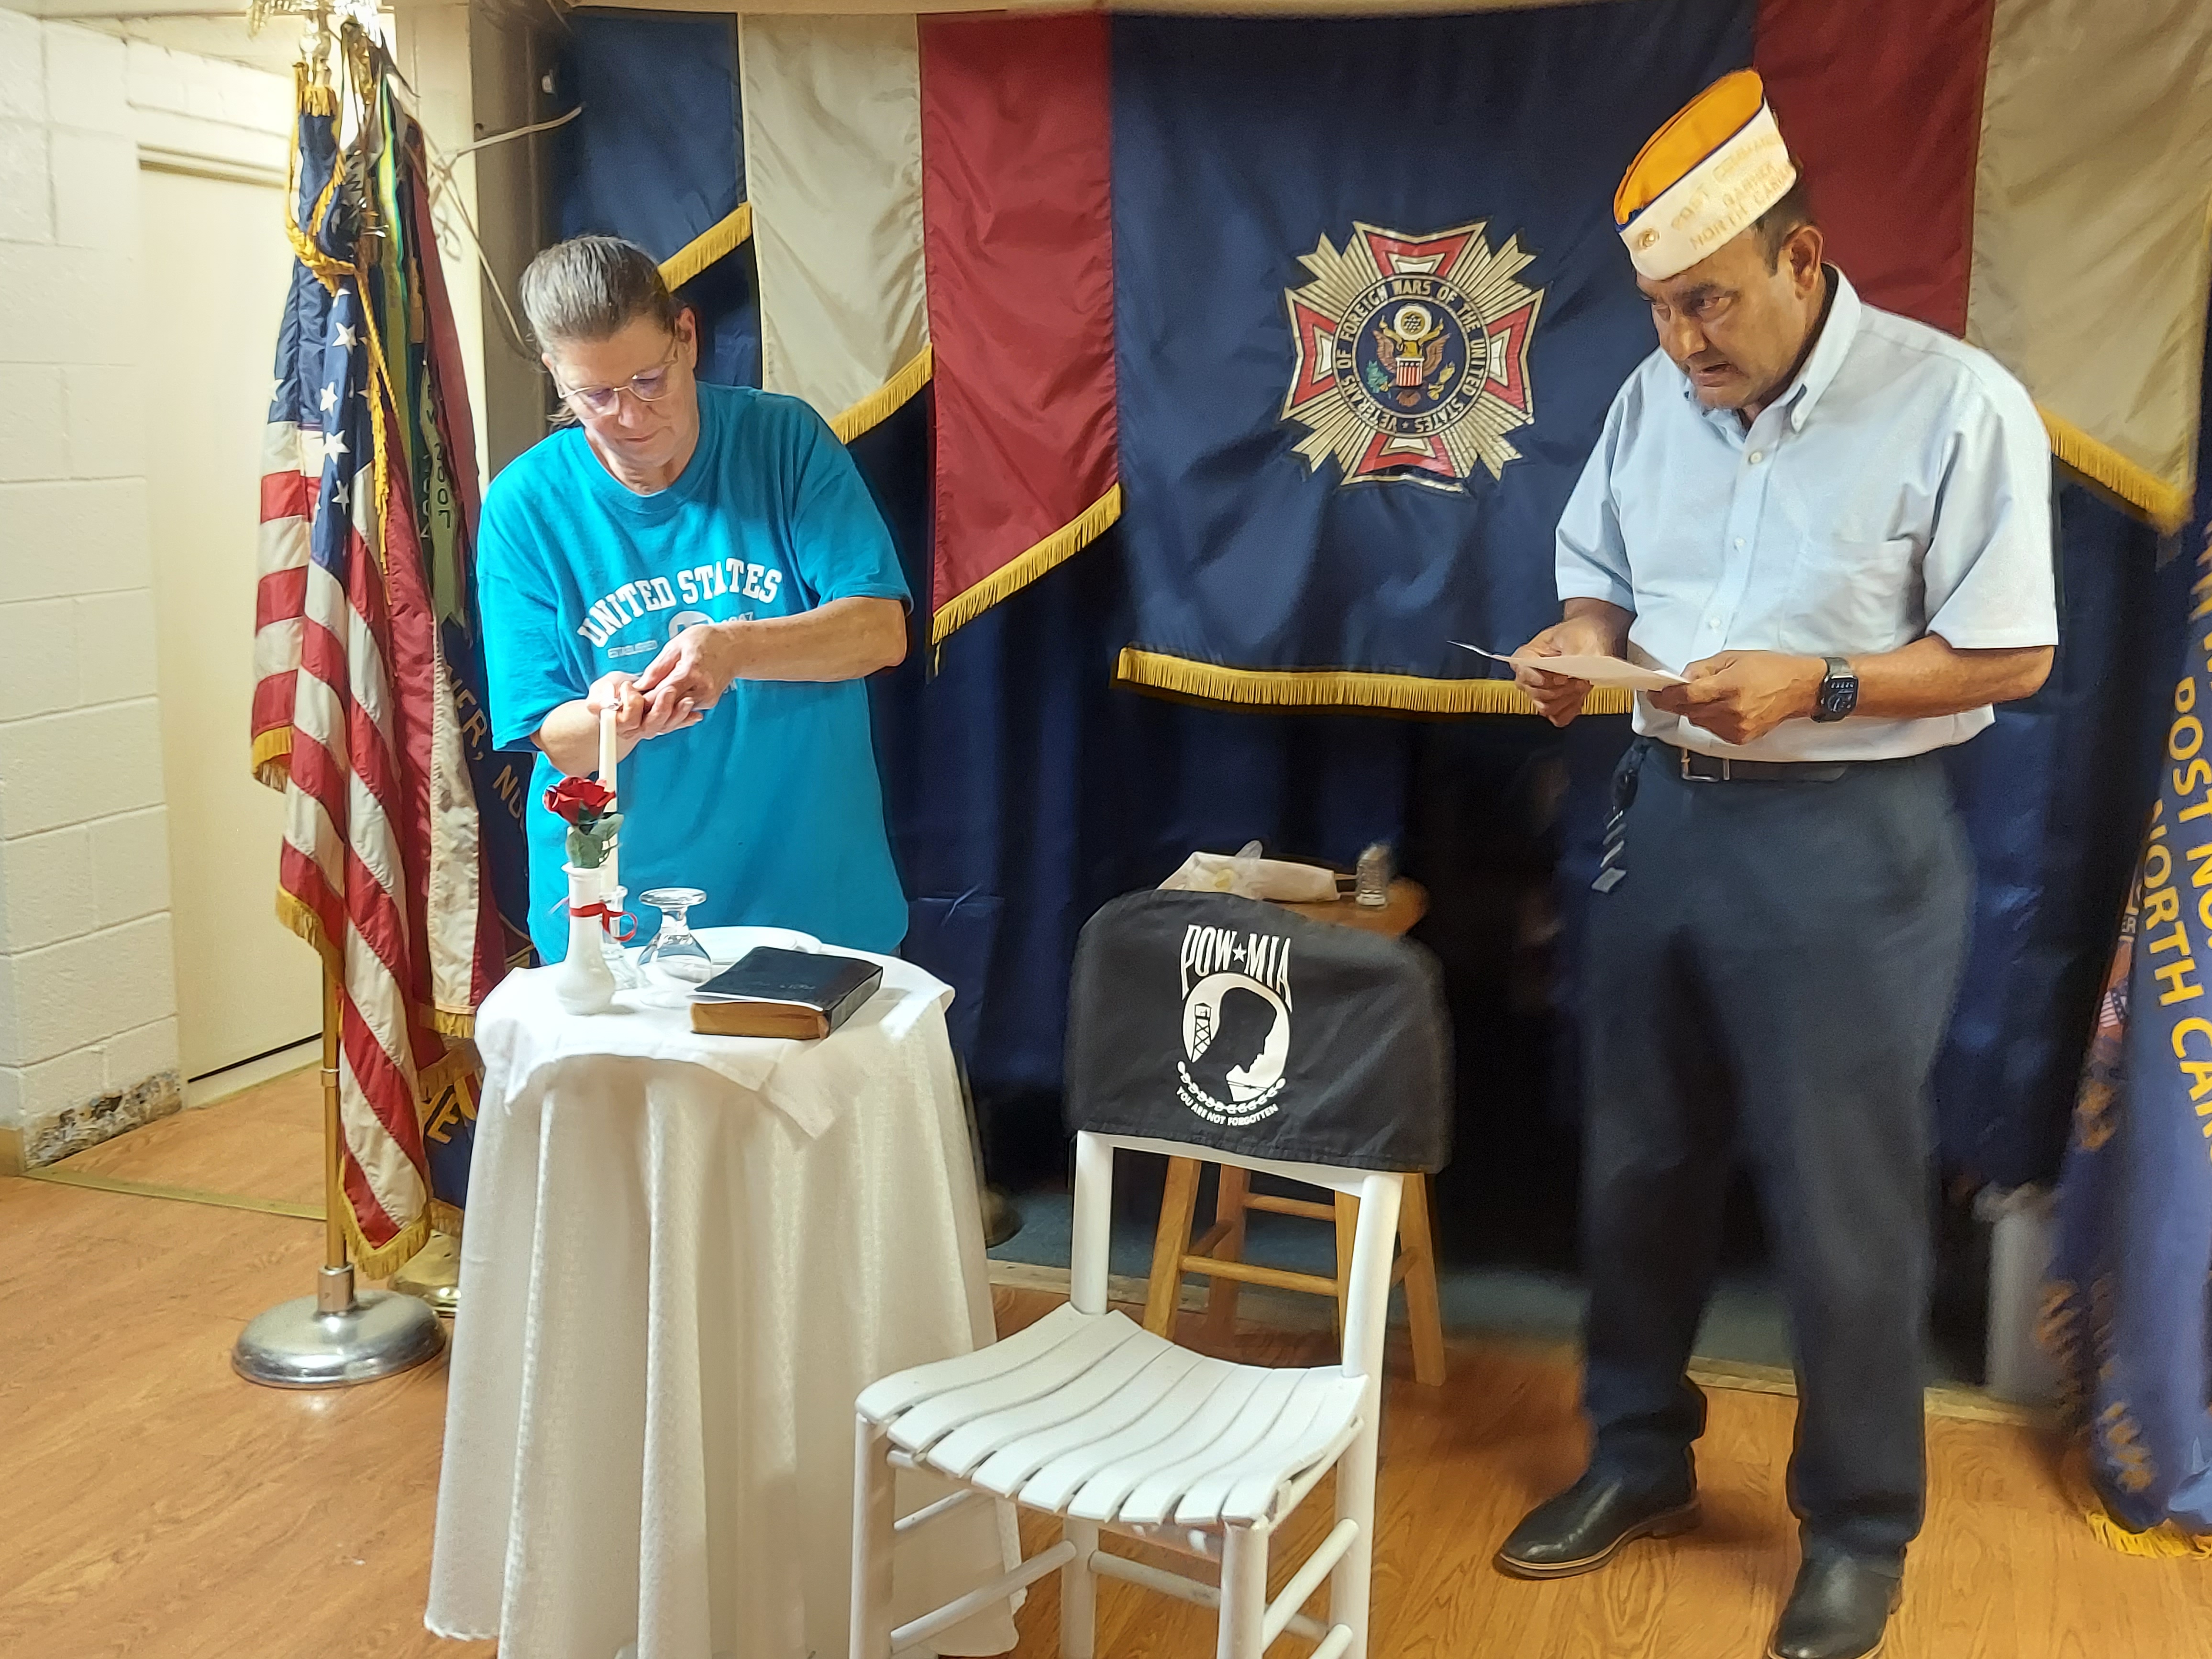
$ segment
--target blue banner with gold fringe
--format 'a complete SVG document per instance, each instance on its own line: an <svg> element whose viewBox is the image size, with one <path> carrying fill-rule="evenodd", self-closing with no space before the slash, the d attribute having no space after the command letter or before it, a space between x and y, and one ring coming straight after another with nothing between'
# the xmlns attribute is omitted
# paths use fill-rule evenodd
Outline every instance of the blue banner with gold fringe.
<svg viewBox="0 0 2212 1659"><path fill-rule="evenodd" d="M1701 87L1752 58L1752 6L1735 0L1655 2L1442 17L1297 21L1117 17L1113 43L1113 221L1124 538L1136 607L1123 679L1224 701L1467 711L1525 707L1455 640L1507 651L1557 619L1553 532L1614 393L1654 344L1650 319L1610 214L1614 185L1648 136Z"/></svg>
<svg viewBox="0 0 2212 1659"><path fill-rule="evenodd" d="M2201 540L2187 647L2168 702L2161 779L2091 1042L2058 1187L2058 1239L2044 1310L2043 1332L2061 1364L2062 1405L2072 1425L2087 1435L2092 1527L2114 1547L2138 1555L2212 1554L2212 1328L2208 1328L2208 1278L2212 1278L2212 536Z"/></svg>
<svg viewBox="0 0 2212 1659"><path fill-rule="evenodd" d="M761 377L758 292L751 253L734 15L689 15L580 10L570 16L571 36L554 76L556 101L580 112L555 132L555 232L559 239L589 234L619 235L643 247L660 263L665 279L696 315L701 331L700 378L714 383L758 386Z"/></svg>

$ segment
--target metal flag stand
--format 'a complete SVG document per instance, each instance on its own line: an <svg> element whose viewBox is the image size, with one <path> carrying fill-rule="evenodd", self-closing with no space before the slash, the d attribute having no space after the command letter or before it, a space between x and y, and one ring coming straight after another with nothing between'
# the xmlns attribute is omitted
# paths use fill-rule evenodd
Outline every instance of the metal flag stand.
<svg viewBox="0 0 2212 1659"><path fill-rule="evenodd" d="M435 1357L443 1345L439 1319L428 1303L393 1291L357 1291L349 1251L341 1173L343 1149L338 1101L339 988L327 964L323 970L322 1081L326 1253L314 1295L286 1301L257 1316L243 1329L233 1353L234 1368L246 1380L267 1386L297 1389L339 1387L372 1381L411 1369Z"/></svg>
<svg viewBox="0 0 2212 1659"><path fill-rule="evenodd" d="M322 1067L326 1252L314 1294L281 1304L254 1318L242 1331L232 1354L234 1368L249 1382L283 1389L321 1389L370 1382L411 1369L434 1358L444 1345L439 1318L427 1302L395 1291L357 1291L345 1222L347 1200L342 1181L343 1144L339 1108L341 987L327 959L322 963ZM252 0L248 26L255 33L272 13L302 13L308 19L301 51L318 78L329 74L325 64L334 41L329 0Z"/></svg>

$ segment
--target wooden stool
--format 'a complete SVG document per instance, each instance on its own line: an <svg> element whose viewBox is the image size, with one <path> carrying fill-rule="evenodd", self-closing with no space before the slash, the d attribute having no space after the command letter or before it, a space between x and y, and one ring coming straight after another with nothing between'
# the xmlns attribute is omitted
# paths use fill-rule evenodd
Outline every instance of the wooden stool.
<svg viewBox="0 0 2212 1659"><path fill-rule="evenodd" d="M1246 1283L1334 1297L1341 1335L1359 1200L1342 1194L1328 1203L1249 1192L1246 1170L1220 1165L1213 1222L1203 1237L1191 1239L1200 1165L1198 1158L1174 1157L1170 1162L1148 1285L1145 1328L1157 1335L1170 1335L1183 1275L1193 1272L1209 1277L1206 1328L1217 1341L1234 1335L1238 1285ZM1417 1381L1440 1386L1446 1376L1426 1176L1415 1176L1406 1181L1391 1283L1405 1282ZM1254 1209L1336 1223L1336 1276L1333 1279L1243 1261L1246 1212ZM1402 878L1392 881L1387 906L1367 909L1346 900L1282 906L1312 920L1401 937L1425 913L1427 896L1419 884Z"/></svg>
<svg viewBox="0 0 2212 1659"><path fill-rule="evenodd" d="M1234 1335L1238 1290L1243 1282L1334 1297L1340 1336L1350 1294L1349 1274L1359 1200L1340 1193L1332 1203L1250 1192L1247 1170L1219 1165L1213 1222L1203 1236L1192 1239L1200 1159L1173 1156L1169 1169L1149 1279L1144 1326L1156 1335L1170 1335L1183 1274L1196 1273L1209 1277L1205 1325L1211 1339L1224 1342ZM1427 1386L1442 1385L1446 1374L1426 1175L1407 1176L1401 1205L1397 1252L1389 1282L1405 1284L1416 1380ZM1336 1223L1336 1274L1332 1279L1243 1261L1247 1212L1253 1209Z"/></svg>

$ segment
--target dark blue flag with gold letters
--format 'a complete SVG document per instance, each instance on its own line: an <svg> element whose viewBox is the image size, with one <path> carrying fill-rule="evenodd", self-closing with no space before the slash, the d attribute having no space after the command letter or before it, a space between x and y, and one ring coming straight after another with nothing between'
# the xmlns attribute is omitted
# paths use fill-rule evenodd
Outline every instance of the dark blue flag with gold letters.
<svg viewBox="0 0 2212 1659"><path fill-rule="evenodd" d="M1509 651L1557 618L1553 532L1613 395L1654 343L1651 322L1611 218L1614 186L1647 137L1702 87L1752 58L1752 7L1732 0L1650 0L1444 17L1296 21L1118 17L1113 32L1113 217L1123 533L1136 612L1121 677L1170 690L1232 701L1468 711L1511 707L1510 684L1453 641Z"/></svg>
<svg viewBox="0 0 2212 1659"><path fill-rule="evenodd" d="M2076 1429L2086 1431L2097 1503L2090 1521L2106 1540L2133 1554L2212 1553L2212 1329L2208 1328L2208 1280L2212 1280L2212 538L2202 542L2190 642L2170 696L2161 781L2091 1044L2058 1188L2059 1238L2044 1310L2043 1331L2061 1364L2062 1402Z"/></svg>

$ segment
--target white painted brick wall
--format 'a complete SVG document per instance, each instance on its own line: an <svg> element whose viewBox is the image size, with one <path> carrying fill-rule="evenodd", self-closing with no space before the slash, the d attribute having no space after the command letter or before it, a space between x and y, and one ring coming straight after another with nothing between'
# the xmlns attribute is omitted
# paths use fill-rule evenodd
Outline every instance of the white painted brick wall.
<svg viewBox="0 0 2212 1659"><path fill-rule="evenodd" d="M128 364L135 356L140 299L134 263L104 249L0 241L0 293L8 295L8 304L0 309L0 363Z"/></svg>
<svg viewBox="0 0 2212 1659"><path fill-rule="evenodd" d="M143 478L82 482L49 477L35 482L0 483L0 602L150 588L152 575L146 489ZM58 442L52 452L53 471L64 466L66 446ZM9 454L7 428L0 425L0 462ZM56 370L56 421L59 422L59 372ZM9 386L7 371L0 367L0 392Z"/></svg>
<svg viewBox="0 0 2212 1659"><path fill-rule="evenodd" d="M132 129L128 91L128 50L123 40L64 25L48 24L44 28L46 118L54 126L126 134Z"/></svg>
<svg viewBox="0 0 2212 1659"><path fill-rule="evenodd" d="M131 253L137 252L138 167L136 138L125 134L56 130L52 133L49 147L53 238L60 245Z"/></svg>
<svg viewBox="0 0 2212 1659"><path fill-rule="evenodd" d="M133 588L112 592L82 595L74 601L74 623L79 682L76 702L82 705L155 696L158 690L154 597L149 588Z"/></svg>
<svg viewBox="0 0 2212 1659"><path fill-rule="evenodd" d="M290 87L282 78L247 68L133 41L129 44L127 83L134 135L140 143L158 147L185 148L282 171L287 167L292 111Z"/></svg>
<svg viewBox="0 0 2212 1659"><path fill-rule="evenodd" d="M141 40L127 43L127 99L134 111L158 110L186 113L263 132L287 128L292 114L289 88L283 78L235 64L174 52ZM275 27L297 27L286 20Z"/></svg>
<svg viewBox="0 0 2212 1659"><path fill-rule="evenodd" d="M64 395L66 422L69 476L76 479L142 477L145 475L144 440L145 413L140 393L140 372L135 365L73 364L64 368Z"/></svg>
<svg viewBox="0 0 2212 1659"><path fill-rule="evenodd" d="M145 1079L176 1067L179 1046L176 1017L169 1016L110 1036L100 1046L103 1064L102 1092L122 1093L139 1085Z"/></svg>
<svg viewBox="0 0 2212 1659"><path fill-rule="evenodd" d="M176 1006L169 915L165 912L111 928L88 933L38 949L10 953L15 984L17 1056L20 1063L31 1066L93 1048L155 1016L172 1018Z"/></svg>
<svg viewBox="0 0 2212 1659"><path fill-rule="evenodd" d="M50 479L61 476L66 468L67 437L63 370L58 365L0 362L0 483ZM0 560L0 584L12 580Z"/></svg>
<svg viewBox="0 0 2212 1659"><path fill-rule="evenodd" d="M14 721L75 708L84 701L78 652L77 601L68 598L0 605L0 721Z"/></svg>
<svg viewBox="0 0 2212 1659"><path fill-rule="evenodd" d="M4 915L4 947L11 956L51 945L86 932L93 923L87 899L95 890L92 827L76 825L38 835L13 838L5 846L8 882Z"/></svg>
<svg viewBox="0 0 2212 1659"><path fill-rule="evenodd" d="M118 1097L175 1097L178 1036L139 366L143 283L139 183L142 145L282 168L289 90L277 77L0 11L0 1127L51 1153Z"/></svg>
<svg viewBox="0 0 2212 1659"><path fill-rule="evenodd" d="M103 818L88 826L89 888L94 900L91 924L102 928L167 912L172 900L166 810L156 809Z"/></svg>
<svg viewBox="0 0 2212 1659"><path fill-rule="evenodd" d="M0 725L0 835L10 838L165 804L157 704L151 697L34 717Z"/></svg>
<svg viewBox="0 0 2212 1659"><path fill-rule="evenodd" d="M16 12L0 10L0 118L18 119L43 124L46 118L43 31L37 20Z"/></svg>
<svg viewBox="0 0 2212 1659"><path fill-rule="evenodd" d="M43 123L0 118L0 240L43 242L52 239L53 224L49 136Z"/></svg>
<svg viewBox="0 0 2212 1659"><path fill-rule="evenodd" d="M16 1070L22 1122L31 1124L53 1118L106 1092L105 1054L94 1046Z"/></svg>
<svg viewBox="0 0 2212 1659"><path fill-rule="evenodd" d="M141 264L161 252L142 246L141 157L178 152L282 173L288 161L291 94L283 77L0 10L0 1127L36 1156L53 1156L116 1103L173 1090L179 1054L143 407L137 359L146 307Z"/></svg>

